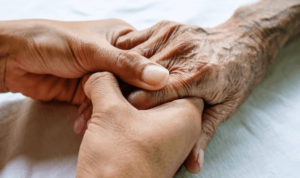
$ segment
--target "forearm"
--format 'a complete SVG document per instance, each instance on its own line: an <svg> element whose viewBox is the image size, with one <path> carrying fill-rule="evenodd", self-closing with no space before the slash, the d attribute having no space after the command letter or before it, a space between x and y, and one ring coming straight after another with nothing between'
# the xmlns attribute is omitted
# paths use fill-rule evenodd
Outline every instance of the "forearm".
<svg viewBox="0 0 300 178"><path fill-rule="evenodd" d="M257 3L247 6L239 8L232 17L225 23L219 26L229 26L237 28L241 31L247 31L249 38L258 44L259 44L261 55L267 55L265 56L259 56L266 58L270 64L276 55L278 51L288 40L296 35L300 32L300 0L290 0L286 1L280 0L262 0Z"/></svg>
<svg viewBox="0 0 300 178"><path fill-rule="evenodd" d="M248 96L255 87L264 77L267 71L268 66L270 65L277 54L278 50L290 39L300 32L300 1L298 0L283 1L279 0L262 0L257 3L239 8L230 19L212 30L212 33L224 32L231 35L234 46L230 46L238 51L239 47L244 52L239 54L240 57L235 58L243 69L242 76L243 74L243 85L245 97L241 102Z"/></svg>

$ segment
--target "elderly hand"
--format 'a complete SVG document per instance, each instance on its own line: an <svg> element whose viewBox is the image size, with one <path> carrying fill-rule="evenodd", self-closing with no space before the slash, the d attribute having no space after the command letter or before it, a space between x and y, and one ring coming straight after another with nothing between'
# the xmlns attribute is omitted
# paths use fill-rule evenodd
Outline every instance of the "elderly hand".
<svg viewBox="0 0 300 178"><path fill-rule="evenodd" d="M91 99L93 106L93 113L84 136L80 149L77 167L77 177L156 177L172 177L176 171L188 155L199 135L201 130L201 116L203 108L203 99L193 98L180 99L148 110L138 110L131 105L123 96L114 75L108 72L102 72L84 77L83 81L87 81L84 86L84 90L88 98Z"/></svg>
<svg viewBox="0 0 300 178"><path fill-rule="evenodd" d="M143 31L137 31L129 33L117 40L116 46L123 49L129 49L138 53L166 67L170 72L170 79L166 87L158 91L151 91L139 90L131 94L128 98L131 103L138 108L143 109L148 108L179 98L190 96L195 96L205 99L206 105L202 117L202 129L201 134L197 142L185 163L187 170L193 173L197 173L202 169L205 149L220 123L228 119L248 96L255 87L263 78L266 73L268 66L275 57L278 51L287 41L300 34L300 4L299 0L282 1L280 0L263 0L251 5L237 9L233 16L226 22L212 29L203 29L198 27L164 21L150 28Z"/></svg>
<svg viewBox="0 0 300 178"><path fill-rule="evenodd" d="M132 85L149 90L154 90L162 88L167 82L169 76L168 71L159 65L134 52L121 50L114 47L115 42L119 37L136 30L124 21L113 19L108 20L104 20L80 22L65 22L45 20L26 20L1 22L0 29L0 92L19 92L34 99L45 101L54 100L66 101L75 104L81 104L85 96L82 88L81 77L90 72L103 71L111 71L124 81Z"/></svg>
<svg viewBox="0 0 300 178"><path fill-rule="evenodd" d="M148 29L129 33L121 37L117 41L116 46L122 49L129 49L134 52L138 53L160 64L168 69L170 73L169 83L162 89L157 91L138 90L130 94L128 98L129 102L139 109L147 109L177 99L191 96L203 98L206 104L202 117L202 131L198 141L186 162L186 169L193 173L198 173L202 168L204 152L220 123L226 121L246 98L257 84L261 81L265 74L269 63L266 59L271 55L264 52L262 47L263 43L258 43L260 38L243 29L225 25L212 29L203 29L196 26L191 26L167 21L163 21Z"/></svg>
<svg viewBox="0 0 300 178"><path fill-rule="evenodd" d="M202 117L202 129L200 137L185 163L186 169L193 173L197 173L201 170L203 163L204 152L216 130L220 123L228 119L248 96L255 87L263 78L266 73L268 66L275 57L278 51L287 41L300 34L300 4L299 0L282 1L280 0L263 0L254 4L237 9L233 16L225 23L211 29L203 29L198 27L164 21L148 29L129 33L117 40L116 46L123 49L129 49L142 55L166 67L170 72L170 78L167 86L158 91L151 91L139 90L132 93L128 98L131 103L138 108L143 109L148 108L179 98L190 96L195 96L205 99L206 105Z"/></svg>

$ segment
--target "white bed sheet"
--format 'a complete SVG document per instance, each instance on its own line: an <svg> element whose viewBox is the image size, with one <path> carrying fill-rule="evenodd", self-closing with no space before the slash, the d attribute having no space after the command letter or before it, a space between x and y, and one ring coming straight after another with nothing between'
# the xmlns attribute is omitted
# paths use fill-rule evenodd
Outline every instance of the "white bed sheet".
<svg viewBox="0 0 300 178"><path fill-rule="evenodd" d="M300 178L300 76L300 40L298 39L281 50L273 63L270 67L267 76L248 99L227 122L221 125L206 151L205 162L202 172L197 175L188 174L184 169L175 177L222 178L280 178L284 177L295 178ZM239 6L256 2L256 0L186 0L182 1L176 0L155 0L151 1L127 0L94 0L89 1L67 0L54 0L50 1L42 0L0 0L0 20L6 20L30 18L41 18L61 20L89 20L111 18L119 18L128 22L138 29L148 28L161 20L171 20L206 27L213 27L227 20ZM42 162L29 177L65 177L74 177L76 157L52 162ZM0 173L0 177L23 177L22 169L26 172L28 162L20 157L10 162ZM10 100L16 100L25 98L20 94L0 94L0 105ZM15 171L14 167L18 165L18 172Z"/></svg>

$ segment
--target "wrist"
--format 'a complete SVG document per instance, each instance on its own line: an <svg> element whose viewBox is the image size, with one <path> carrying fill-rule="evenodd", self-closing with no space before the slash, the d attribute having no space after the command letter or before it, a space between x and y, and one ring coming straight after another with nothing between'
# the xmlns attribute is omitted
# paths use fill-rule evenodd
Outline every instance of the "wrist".
<svg viewBox="0 0 300 178"><path fill-rule="evenodd" d="M86 130L84 138L82 142L78 157L76 177L98 177L109 178L122 177L126 178L133 177L151 177L151 172L149 168L148 162L144 155L139 151L137 150L133 152L124 152L124 150L132 150L133 148L128 148L124 146L122 147L118 147L120 146L115 144L119 142L115 137L116 136L111 137L110 135L104 134L107 132L101 132L101 135L107 135L102 137L101 141L92 139L89 138L94 138L94 134L90 135L93 132L88 132L91 130ZM92 130L93 124L88 128Z"/></svg>
<svg viewBox="0 0 300 178"><path fill-rule="evenodd" d="M226 22L216 28L227 28L236 29L235 32L244 35L241 37L246 37L247 42L251 42L256 43L259 47L258 51L262 54L264 54L264 58L268 59L268 63L271 63L275 57L279 49L282 48L285 43L296 34L300 32L300 5L299 1L293 0L289 1L271 0L264 0L257 3L237 9L232 17Z"/></svg>
<svg viewBox="0 0 300 178"><path fill-rule="evenodd" d="M118 161L114 163L110 161L106 162L102 164L91 165L86 162L82 163L78 162L77 166L76 175L77 178L86 178L84 177L96 178L100 177L107 178L112 178L121 177L125 178L138 177L158 177L152 175L157 175L153 172L147 171L145 164L141 162L134 160L130 159L126 160L118 160Z"/></svg>

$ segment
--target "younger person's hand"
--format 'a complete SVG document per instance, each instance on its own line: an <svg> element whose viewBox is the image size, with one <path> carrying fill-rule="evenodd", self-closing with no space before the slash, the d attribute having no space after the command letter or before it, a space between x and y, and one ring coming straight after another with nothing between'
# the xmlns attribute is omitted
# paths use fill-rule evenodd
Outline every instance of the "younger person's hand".
<svg viewBox="0 0 300 178"><path fill-rule="evenodd" d="M67 22L44 20L24 20L0 22L0 92L19 92L34 99L45 101L53 100L66 101L73 104L81 104L85 96L82 88L81 77L90 72L109 71L113 73L126 82L137 87L149 90L156 90L161 88L167 83L169 74L167 70L156 63L151 61L135 52L121 50L115 47L115 43L119 37L135 30L132 26L123 21L115 19L79 22Z"/></svg>
<svg viewBox="0 0 300 178"><path fill-rule="evenodd" d="M196 98L189 98L176 100L148 110L144 110L140 111L133 107L123 96L121 92L117 81L113 74L107 72L103 72L84 77L83 81L87 81L84 86L84 90L88 98L90 98L93 106L93 113L86 130L84 136L80 149L77 167L77 177L168 177L172 177L188 155L200 134L201 130L201 118L203 107L203 103L202 99Z"/></svg>

